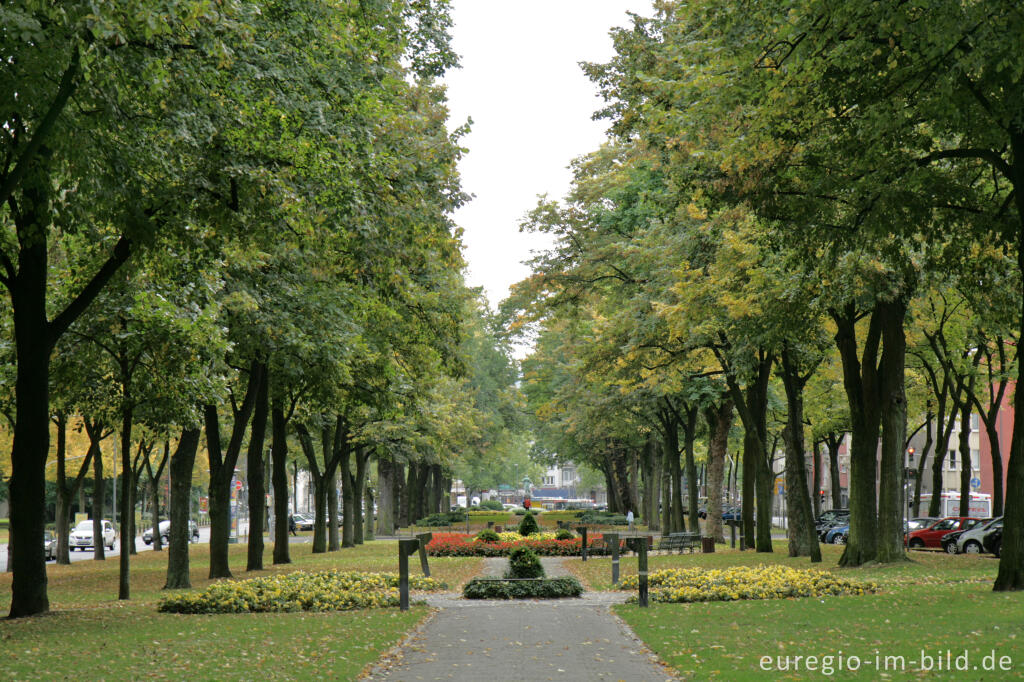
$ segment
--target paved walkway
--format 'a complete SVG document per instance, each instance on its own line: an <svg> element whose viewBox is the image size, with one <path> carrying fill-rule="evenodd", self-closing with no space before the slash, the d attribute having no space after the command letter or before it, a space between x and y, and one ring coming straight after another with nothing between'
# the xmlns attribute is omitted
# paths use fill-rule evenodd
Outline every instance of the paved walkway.
<svg viewBox="0 0 1024 682"><path fill-rule="evenodd" d="M662 682L674 678L618 618L611 613L609 606L625 601L625 593L586 593L579 599L512 601L496 600L466 600L456 595L432 595L426 602L438 609L427 622L365 679L396 681L441 680L488 680L495 682L506 680L617 680ZM548 577L570 575L558 557L546 557L542 559ZM508 559L488 559L486 575L502 575Z"/></svg>

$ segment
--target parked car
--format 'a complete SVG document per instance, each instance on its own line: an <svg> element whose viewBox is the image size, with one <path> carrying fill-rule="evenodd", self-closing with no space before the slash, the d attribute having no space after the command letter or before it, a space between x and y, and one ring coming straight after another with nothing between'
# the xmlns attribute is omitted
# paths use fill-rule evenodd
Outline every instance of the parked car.
<svg viewBox="0 0 1024 682"><path fill-rule="evenodd" d="M54 533L48 530L44 531L44 540L43 544L44 550L45 560L55 560L56 558L57 541Z"/></svg>
<svg viewBox="0 0 1024 682"><path fill-rule="evenodd" d="M742 508L738 506L729 506L727 507L723 507L721 519L726 523L731 522L738 523L742 517Z"/></svg>
<svg viewBox="0 0 1024 682"><path fill-rule="evenodd" d="M834 509L823 512L816 521L816 530L820 541L825 542L829 531L834 528L845 525L849 526L850 520L850 513L848 509Z"/></svg>
<svg viewBox="0 0 1024 682"><path fill-rule="evenodd" d="M941 548L948 554L958 554L958 539L967 531L961 530L945 533L940 539Z"/></svg>
<svg viewBox="0 0 1024 682"><path fill-rule="evenodd" d="M967 530L981 523L980 519L968 517L948 517L938 521L927 527L913 531L905 536L906 545L912 549L934 548L938 549L942 547L941 541L943 536L949 532Z"/></svg>
<svg viewBox="0 0 1024 682"><path fill-rule="evenodd" d="M980 553L984 551L983 542L984 535L996 528L1001 528L1003 523L1003 516L989 519L976 526L961 533L955 539L955 551L949 551L949 553Z"/></svg>
<svg viewBox="0 0 1024 682"><path fill-rule="evenodd" d="M1000 557L1001 547L1001 540L1003 529L1002 524L992 529L983 536L982 543L984 550L991 553L997 557Z"/></svg>
<svg viewBox="0 0 1024 682"><path fill-rule="evenodd" d="M294 522L296 530L313 530L314 524L314 519L311 517L301 513L296 513L292 515L292 521Z"/></svg>
<svg viewBox="0 0 1024 682"><path fill-rule="evenodd" d="M69 548L73 551L77 549L86 550L94 547L93 536L93 520L85 520L79 522L71 532L69 539ZM105 519L101 521L102 527L102 544L112 551L116 537L116 531L111 521Z"/></svg>
<svg viewBox="0 0 1024 682"><path fill-rule="evenodd" d="M904 530L905 534L912 531L928 527L941 518L937 517L915 517L904 523Z"/></svg>
<svg viewBox="0 0 1024 682"><path fill-rule="evenodd" d="M158 527L162 545L167 545L169 541L170 525L170 520L167 519L159 522ZM190 519L189 522L189 537L191 542L198 542L200 537L197 523ZM153 529L149 528L142 535L143 542L148 545L153 542Z"/></svg>
<svg viewBox="0 0 1024 682"><path fill-rule="evenodd" d="M841 526L837 526L828 530L823 541L829 544L843 545L847 544L849 533L849 524Z"/></svg>

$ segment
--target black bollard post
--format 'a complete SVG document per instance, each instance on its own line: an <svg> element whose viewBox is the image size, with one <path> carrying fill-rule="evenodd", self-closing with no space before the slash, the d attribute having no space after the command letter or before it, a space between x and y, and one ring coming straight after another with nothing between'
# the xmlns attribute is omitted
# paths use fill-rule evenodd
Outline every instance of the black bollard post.
<svg viewBox="0 0 1024 682"><path fill-rule="evenodd" d="M426 577L430 577L430 570L426 551L426 547L432 538L432 533L422 533L415 536L419 542L418 548L422 572Z"/></svg>
<svg viewBox="0 0 1024 682"><path fill-rule="evenodd" d="M611 548L612 566L611 572L612 578L612 584L617 585L619 581L620 564L619 557L619 535L616 533L606 533L604 537L606 544Z"/></svg>
<svg viewBox="0 0 1024 682"><path fill-rule="evenodd" d="M408 558L411 553L415 552L421 542L417 539L399 539L398 543L399 547L399 579L400 601L400 610L405 611L409 610L409 575Z"/></svg>
<svg viewBox="0 0 1024 682"><path fill-rule="evenodd" d="M581 553L582 561L586 562L587 558L587 530L588 530L586 526L581 526L576 529L581 534Z"/></svg>
<svg viewBox="0 0 1024 682"><path fill-rule="evenodd" d="M736 547L736 527L734 523L730 522L729 524L730 528L730 547L735 550Z"/></svg>
<svg viewBox="0 0 1024 682"><path fill-rule="evenodd" d="M648 607L648 564L647 560L648 540L646 537L641 537L636 540L639 555L638 558L638 566L639 588L638 602L640 607L644 608Z"/></svg>

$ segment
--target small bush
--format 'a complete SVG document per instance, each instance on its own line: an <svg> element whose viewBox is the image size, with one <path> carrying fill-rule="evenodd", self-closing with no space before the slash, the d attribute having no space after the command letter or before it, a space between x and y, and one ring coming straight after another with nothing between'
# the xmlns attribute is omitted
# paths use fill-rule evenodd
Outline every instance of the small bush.
<svg viewBox="0 0 1024 682"><path fill-rule="evenodd" d="M526 514L527 513L525 509L523 508L514 508L516 509L512 510L514 514L518 516L522 516Z"/></svg>
<svg viewBox="0 0 1024 682"><path fill-rule="evenodd" d="M542 578L545 574L539 558L533 550L527 547L519 547L512 550L509 556L509 570L506 577L511 578Z"/></svg>
<svg viewBox="0 0 1024 682"><path fill-rule="evenodd" d="M490 543L498 542L502 541L500 537L494 530L486 529L477 533L476 538L478 541Z"/></svg>
<svg viewBox="0 0 1024 682"><path fill-rule="evenodd" d="M620 525L624 526L628 525L625 515L603 511L588 510L577 514L578 522L584 524L607 525Z"/></svg>
<svg viewBox="0 0 1024 682"><path fill-rule="evenodd" d="M535 518L532 514L526 514L520 524L518 530L523 537L539 532L539 527Z"/></svg>
<svg viewBox="0 0 1024 682"><path fill-rule="evenodd" d="M570 530L566 529L558 529L555 534L555 540L570 540L574 539L575 535Z"/></svg>
<svg viewBox="0 0 1024 682"><path fill-rule="evenodd" d="M583 593L583 587L575 577L564 577L549 579L513 581L505 582L475 578L468 582L463 589L463 596L468 599L517 599L578 597Z"/></svg>
<svg viewBox="0 0 1024 682"><path fill-rule="evenodd" d="M504 508L502 503L499 500L489 499L481 502L479 506L482 509L489 510L502 511Z"/></svg>
<svg viewBox="0 0 1024 682"><path fill-rule="evenodd" d="M433 514L417 521L415 525L423 527L440 527L452 525L456 523L464 522L466 518L464 513L460 511L454 512L445 512Z"/></svg>

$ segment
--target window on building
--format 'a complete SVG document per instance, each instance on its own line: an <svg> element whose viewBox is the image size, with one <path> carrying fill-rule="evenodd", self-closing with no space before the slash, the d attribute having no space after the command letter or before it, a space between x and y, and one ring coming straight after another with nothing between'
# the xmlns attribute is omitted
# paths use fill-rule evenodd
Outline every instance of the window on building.
<svg viewBox="0 0 1024 682"><path fill-rule="evenodd" d="M956 467L957 454L956 450L949 450L947 459L948 465L949 470L956 470L957 466Z"/></svg>
<svg viewBox="0 0 1024 682"><path fill-rule="evenodd" d="M971 464L972 470L980 470L980 451L977 449L971 449L970 453L971 459Z"/></svg>

